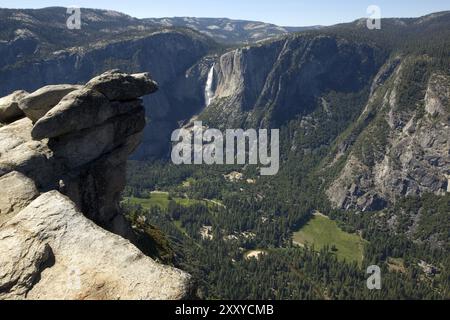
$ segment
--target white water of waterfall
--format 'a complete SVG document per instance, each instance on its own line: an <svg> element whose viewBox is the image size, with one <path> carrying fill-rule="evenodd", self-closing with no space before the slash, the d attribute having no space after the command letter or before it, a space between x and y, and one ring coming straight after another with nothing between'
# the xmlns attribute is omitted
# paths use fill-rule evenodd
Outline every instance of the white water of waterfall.
<svg viewBox="0 0 450 320"><path fill-rule="evenodd" d="M214 78L214 65L213 65L210 70L208 74L208 76L205 89L205 95L206 107L208 107L212 101L214 96L214 91L213 93L212 89Z"/></svg>

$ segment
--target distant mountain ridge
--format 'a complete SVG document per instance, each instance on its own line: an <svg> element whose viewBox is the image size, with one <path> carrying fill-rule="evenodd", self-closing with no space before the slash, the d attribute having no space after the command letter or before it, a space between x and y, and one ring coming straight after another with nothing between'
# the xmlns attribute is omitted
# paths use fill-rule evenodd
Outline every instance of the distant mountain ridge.
<svg viewBox="0 0 450 320"><path fill-rule="evenodd" d="M163 28L187 28L197 31L210 37L219 43L228 44L247 44L290 33L321 28L319 26L307 27L283 27L263 22L240 20L235 20L224 18L191 18L185 17L163 18L151 18L139 19L116 11L95 9L81 8L82 40L87 38L92 41L113 39L118 35L125 33L140 33L154 29ZM77 30L69 30L66 26L66 21L69 16L65 7L50 7L41 9L0 9L0 41L6 41L22 35L16 31L26 29L39 36L40 40L56 46L78 45L80 40L75 37L81 33ZM60 33L52 37L49 35L54 35L56 30Z"/></svg>
<svg viewBox="0 0 450 320"><path fill-rule="evenodd" d="M320 29L322 26L300 27L290 27L280 26L273 24L256 21L240 20L236 20L225 18L207 18L185 17L175 17L171 18L154 18L144 19L144 21L149 22L166 27L184 27L196 30L211 37L217 41L229 44L250 43L260 41L294 32Z"/></svg>

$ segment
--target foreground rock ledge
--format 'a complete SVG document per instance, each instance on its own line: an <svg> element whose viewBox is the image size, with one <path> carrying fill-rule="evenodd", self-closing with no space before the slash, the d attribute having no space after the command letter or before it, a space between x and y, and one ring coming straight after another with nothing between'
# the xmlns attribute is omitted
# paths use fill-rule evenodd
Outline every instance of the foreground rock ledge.
<svg viewBox="0 0 450 320"><path fill-rule="evenodd" d="M147 257L128 241L101 228L83 216L69 199L56 191L51 191L40 196L0 229L0 288L10 287L7 293L0 294L0 298L59 299L179 299L184 297L189 280L189 275L170 267L161 265Z"/></svg>
<svg viewBox="0 0 450 320"><path fill-rule="evenodd" d="M140 97L156 91L157 85L148 74L129 75L113 70L93 79L85 86L62 85L48 86L31 94L21 92L2 100L4 126L0 127L0 218L0 299L139 299L181 299L187 297L190 289L190 276L182 271L158 263L146 256L134 230L122 214L119 206L120 196L125 186L126 161L139 144L145 124L145 114Z"/></svg>

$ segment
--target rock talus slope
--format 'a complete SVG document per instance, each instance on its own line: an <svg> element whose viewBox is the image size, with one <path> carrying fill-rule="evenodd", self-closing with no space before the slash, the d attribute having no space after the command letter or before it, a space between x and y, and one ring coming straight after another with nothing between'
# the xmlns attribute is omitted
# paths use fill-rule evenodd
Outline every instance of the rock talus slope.
<svg viewBox="0 0 450 320"><path fill-rule="evenodd" d="M121 213L119 206L120 195L125 185L126 160L139 144L145 124L145 113L140 97L155 92L158 85L146 74L127 75L115 69L93 79L85 86L72 86L68 85L48 86L33 93L19 92L2 100L2 109L15 111L0 114L0 121L4 124L0 129L0 299L181 299L189 293L190 275L171 267L160 265L140 251L133 243L138 243L135 232Z"/></svg>

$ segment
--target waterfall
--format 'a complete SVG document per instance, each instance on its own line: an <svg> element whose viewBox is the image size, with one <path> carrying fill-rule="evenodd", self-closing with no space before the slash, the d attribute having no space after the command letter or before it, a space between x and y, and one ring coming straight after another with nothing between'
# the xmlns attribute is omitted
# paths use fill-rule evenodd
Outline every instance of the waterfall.
<svg viewBox="0 0 450 320"><path fill-rule="evenodd" d="M205 95L206 107L208 107L212 101L214 96L214 91L213 93L212 89L214 78L214 65L213 65L210 70L208 74L208 76L205 89Z"/></svg>

